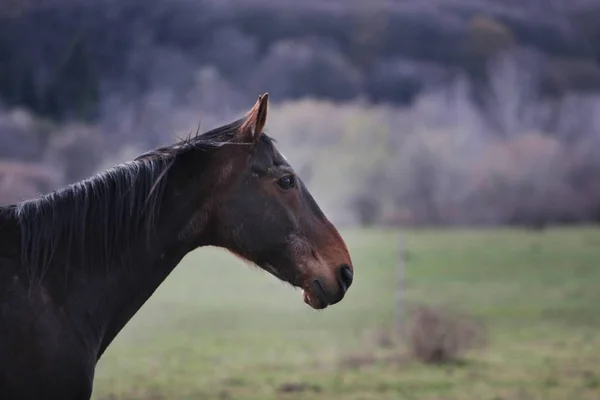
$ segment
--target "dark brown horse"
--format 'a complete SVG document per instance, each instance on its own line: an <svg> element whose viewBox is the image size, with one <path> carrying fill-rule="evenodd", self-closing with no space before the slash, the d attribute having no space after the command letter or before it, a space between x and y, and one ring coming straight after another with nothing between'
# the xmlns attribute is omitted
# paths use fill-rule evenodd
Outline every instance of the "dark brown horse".
<svg viewBox="0 0 600 400"><path fill-rule="evenodd" d="M317 310L341 301L354 278L351 259L343 239L321 211L309 192L263 130L267 117L268 97L265 93L245 117L228 125L145 154L132 161L43 197L0 209L0 399L90 399L96 363L112 341L187 253L201 246L218 246L256 264L278 278L302 289L304 301Z"/></svg>

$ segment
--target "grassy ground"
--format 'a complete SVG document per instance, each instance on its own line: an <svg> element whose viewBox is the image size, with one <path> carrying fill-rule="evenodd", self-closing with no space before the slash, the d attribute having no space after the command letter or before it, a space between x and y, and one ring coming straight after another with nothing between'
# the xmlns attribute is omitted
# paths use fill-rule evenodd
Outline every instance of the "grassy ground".
<svg viewBox="0 0 600 400"><path fill-rule="evenodd" d="M355 282L345 301L320 313L303 305L300 293L259 271L248 267L230 255L215 249L203 249L189 255L115 341L98 366L94 399L430 399L485 399L494 400L535 399L600 399L600 229L582 228L532 232L505 230L483 231L420 231L407 234L407 299L412 303L445 304L483 319L492 335L488 347L467 354L463 362L442 366L427 366L410 359L401 348L379 349L371 334L393 322L397 234L378 231L344 231L356 268Z"/></svg>

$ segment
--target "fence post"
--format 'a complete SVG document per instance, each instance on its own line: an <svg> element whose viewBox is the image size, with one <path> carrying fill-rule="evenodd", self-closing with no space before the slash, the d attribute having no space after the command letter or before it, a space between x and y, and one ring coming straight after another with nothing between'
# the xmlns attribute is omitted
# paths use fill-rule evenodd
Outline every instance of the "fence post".
<svg viewBox="0 0 600 400"><path fill-rule="evenodd" d="M404 314L405 302L405 239L401 230L398 234L397 253L396 280L397 278L395 297L395 322L396 328L402 328L405 316Z"/></svg>

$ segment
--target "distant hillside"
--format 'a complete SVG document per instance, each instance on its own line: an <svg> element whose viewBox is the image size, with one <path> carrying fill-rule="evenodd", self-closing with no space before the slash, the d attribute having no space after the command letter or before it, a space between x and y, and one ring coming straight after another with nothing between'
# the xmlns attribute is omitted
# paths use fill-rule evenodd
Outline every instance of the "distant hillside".
<svg viewBox="0 0 600 400"><path fill-rule="evenodd" d="M425 87L442 84L457 74L466 73L483 88L487 84L487 62L502 51L518 48L528 49L524 62L537 62L542 80L542 94L555 96L571 91L599 91L600 84L600 3L596 1L488 0L367 1L279 0L50 0L14 2L0 7L0 96L6 105L23 105L41 115L56 119L69 116L91 120L98 114L100 101L108 94L116 93L133 99L156 86L164 86L183 96L197 76L199 66L214 66L219 78L231 93L230 101L255 99L256 93L268 90L279 100L308 96L336 100L346 100L364 97L372 101L406 104Z"/></svg>

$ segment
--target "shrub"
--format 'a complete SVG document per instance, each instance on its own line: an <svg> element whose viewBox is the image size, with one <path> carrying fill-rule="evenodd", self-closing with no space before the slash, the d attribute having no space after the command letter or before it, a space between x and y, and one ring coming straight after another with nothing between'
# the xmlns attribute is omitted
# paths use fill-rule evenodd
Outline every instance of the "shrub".
<svg viewBox="0 0 600 400"><path fill-rule="evenodd" d="M467 351L484 345L486 341L486 333L482 326L467 316L458 314L447 309L421 306L415 310L412 322L409 328L409 340L410 350L417 359L426 363L437 364L457 361Z"/></svg>

